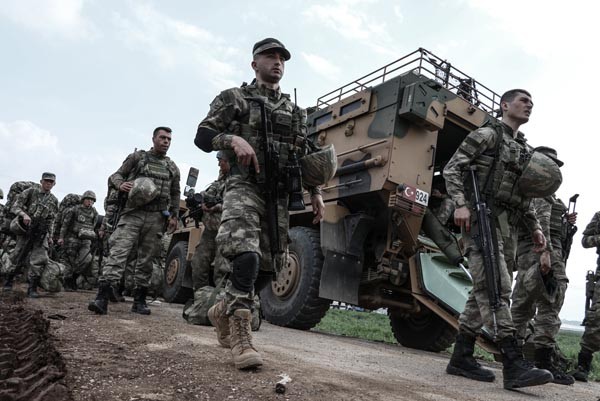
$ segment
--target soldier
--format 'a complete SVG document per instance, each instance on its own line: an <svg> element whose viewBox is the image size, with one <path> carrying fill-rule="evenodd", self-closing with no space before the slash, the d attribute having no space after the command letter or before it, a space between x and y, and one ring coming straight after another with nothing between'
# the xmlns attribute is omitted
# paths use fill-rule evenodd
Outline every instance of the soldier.
<svg viewBox="0 0 600 401"><path fill-rule="evenodd" d="M526 90L514 89L505 93L500 100L502 122L487 122L483 127L471 132L461 144L444 169L447 189L456 206L454 217L455 224L463 229L463 238L469 262L469 267L473 280L473 287L464 309L459 318L459 329L452 357L446 369L447 373L482 381L492 381L496 378L491 371L481 367L473 357L475 339L484 324L490 328L495 327L495 340L503 355L504 388L510 389L547 383L553 379L550 372L534 368L524 357L515 337L515 330L509 310L511 287L511 279L507 269L506 252L515 247L515 227L520 221L531 234L535 251L541 252L546 246L545 237L526 196L527 181L523 182L530 153L519 127L528 121L533 105L530 94ZM470 209L472 189L463 184L464 173L472 166L476 166L482 194L491 210L492 235L496 243L492 244L498 267L500 302L494 314L491 309L481 250L475 243L470 230L478 225L477 219L472 219ZM554 185L552 192L556 190L556 177L551 176L552 180L538 181L537 185Z"/></svg>
<svg viewBox="0 0 600 401"><path fill-rule="evenodd" d="M580 350L578 357L577 368L571 373L577 381L587 382L591 368L594 352L600 351L600 280L597 279L600 277L600 256L597 260L596 276L593 295L590 309L587 311L585 319L585 330L580 342ZM592 219L583 232L582 245L585 248L596 248L596 253L600 255L600 212L596 212Z"/></svg>
<svg viewBox="0 0 600 401"><path fill-rule="evenodd" d="M145 301L152 274L152 262L160 252L162 235L167 225L170 232L177 228L177 218L179 210L180 186L180 172L175 163L166 155L171 143L171 129L167 127L157 127L153 132L153 147L148 151L137 151L129 155L119 169L110 178L113 187L128 195L124 208L120 215L117 226L110 239L111 249L99 281L99 287L96 299L88 304L88 309L98 314L107 314L108 299L113 296L113 287L119 286L129 255L135 250L137 257L134 281L134 301L131 312L147 315L151 313Z"/></svg>
<svg viewBox="0 0 600 401"><path fill-rule="evenodd" d="M565 268L565 255L563 251L563 243L566 239L567 224L574 224L576 220L576 213L567 215L567 209L563 202L554 195L544 198L535 198L532 203L547 241L547 247L541 256L531 251L533 245L529 232L520 227L518 237L518 273L512 297L511 313L516 331L517 339L522 343L525 339L528 322L534 317L534 331L535 361L538 368L549 370L553 375L553 383L568 385L575 383L573 377L562 371L553 361L556 345L556 336L559 331L561 322L559 317L568 283ZM548 147L545 153L561 167L563 163L556 158L556 152ZM540 263L540 259L547 259L544 263Z"/></svg>
<svg viewBox="0 0 600 401"><path fill-rule="evenodd" d="M432 185L431 201L431 211L443 225L447 225L449 220L453 215L455 208L454 203L447 193L444 180L442 176L436 176Z"/></svg>
<svg viewBox="0 0 600 401"><path fill-rule="evenodd" d="M28 256L30 268L28 277L29 285L27 293L30 298L38 298L37 290L42 272L48 262L48 248L52 241L52 232L54 225L54 220L58 210L58 201L51 191L55 184L55 174L47 172L42 174L41 187L33 186L20 193L10 211L16 216L11 223L11 231L17 235L17 243L9 258L8 276L4 286L5 291L11 289L16 270Z"/></svg>
<svg viewBox="0 0 600 401"><path fill-rule="evenodd" d="M58 245L64 246L64 251L61 258L61 262L65 265L64 278L64 288L68 291L78 290L76 282L78 276L89 269L92 262L93 256L91 252L92 241L98 239L94 229L98 214L96 210L93 206L96 200L96 196L93 191L89 190L83 193L81 200L81 204L70 208L65 211L61 225L58 241Z"/></svg>
<svg viewBox="0 0 600 401"><path fill-rule="evenodd" d="M279 40L268 38L256 43L253 48L253 59L251 66L255 73L255 79L251 84L222 91L211 104L207 117L199 125L194 143L205 152L216 150L232 150L235 156L228 159L231 167L223 203L223 214L216 239L222 253L231 263L231 273L225 288L226 296L208 311L209 319L216 329L218 341L224 347L230 347L235 365L239 369L253 368L262 365L262 358L252 344L251 329L250 325L254 294L270 282L272 275L263 272L279 271L286 258L286 253L271 255L269 243L265 191L268 177L265 177L265 162L269 163L272 169L283 171L297 157L301 157L307 153L306 122L306 112L290 101L289 95L282 94L279 83L284 74L285 64L290 58L290 53ZM289 186L280 181L281 192L278 202L278 228L281 250L287 248ZM265 126L269 132L271 147L279 151L278 166L271 160L264 160L264 150L260 145L259 133ZM309 186L315 225L323 218L324 204L318 187ZM269 121L262 121L260 103L248 97L258 97L264 101ZM333 166L333 157L328 163Z"/></svg>
<svg viewBox="0 0 600 401"><path fill-rule="evenodd" d="M202 211L203 209L202 221L204 228L201 239L197 247L191 262L192 267L193 287L194 291L202 287L209 285L209 275L211 264L218 262L217 249L217 245L215 240L221 219L222 209L222 201L225 189L225 183L229 173L229 164L224 151L219 151L217 154L219 169L219 177L203 192L203 196ZM219 266L215 265L215 271L223 270Z"/></svg>

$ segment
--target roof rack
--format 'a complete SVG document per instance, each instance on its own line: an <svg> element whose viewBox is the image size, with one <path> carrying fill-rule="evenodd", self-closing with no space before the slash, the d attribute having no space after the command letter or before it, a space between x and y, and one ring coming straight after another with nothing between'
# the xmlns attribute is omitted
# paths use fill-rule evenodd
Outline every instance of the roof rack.
<svg viewBox="0 0 600 401"><path fill-rule="evenodd" d="M475 106L492 115L500 110L500 96L490 89L466 74L454 67L448 62L442 59L425 49L419 49L401 58L320 97L317 101L317 108L321 109L329 106L352 94L357 93L373 85L385 82L387 80L409 71L433 79L452 92L466 100Z"/></svg>

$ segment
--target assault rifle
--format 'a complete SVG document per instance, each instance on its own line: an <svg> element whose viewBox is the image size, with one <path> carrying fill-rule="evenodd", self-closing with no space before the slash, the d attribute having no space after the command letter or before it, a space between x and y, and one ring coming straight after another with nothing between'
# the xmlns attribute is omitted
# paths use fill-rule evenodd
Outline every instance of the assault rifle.
<svg viewBox="0 0 600 401"><path fill-rule="evenodd" d="M576 204L579 194L574 194L569 200L568 209L562 217L563 221L563 224L566 224L566 234L562 241L563 257L565 264L569 256L574 236L577 231L577 226L567 221L569 215L576 212L575 211ZM571 205L573 205L573 208L571 212Z"/></svg>
<svg viewBox="0 0 600 401"><path fill-rule="evenodd" d="M470 178L472 186L474 201L474 209L477 218L476 231L473 236L473 239L478 246L482 254L487 289L493 321L493 326L494 338L498 333L496 313L499 308L501 303L498 285L499 281L499 273L497 243L494 220L486 202L481 196L477 174L477 170L475 166L470 166Z"/></svg>
<svg viewBox="0 0 600 401"><path fill-rule="evenodd" d="M275 270L276 259L277 255L283 253L280 242L279 231L278 212L279 186L279 154L273 145L272 141L268 141L268 123L264 98L260 97L249 97L245 100L255 102L260 106L261 120L262 121L259 141L263 155L264 165L264 175L265 179L264 186L264 193L268 232L272 265Z"/></svg>
<svg viewBox="0 0 600 401"><path fill-rule="evenodd" d="M584 318L581 324L582 326L586 326L588 313L591 308L595 290L595 286L598 279L598 275L593 271L589 270L586 275L586 283L585 292L586 296L585 305L585 311Z"/></svg>
<svg viewBox="0 0 600 401"><path fill-rule="evenodd" d="M204 212L202 208L203 205L209 208L214 207L214 206L223 202L223 200L221 196L204 195L200 193L195 193L192 189L188 194L185 200L186 206L188 209L188 217L194 219L196 228L199 228L199 224L203 216Z"/></svg>

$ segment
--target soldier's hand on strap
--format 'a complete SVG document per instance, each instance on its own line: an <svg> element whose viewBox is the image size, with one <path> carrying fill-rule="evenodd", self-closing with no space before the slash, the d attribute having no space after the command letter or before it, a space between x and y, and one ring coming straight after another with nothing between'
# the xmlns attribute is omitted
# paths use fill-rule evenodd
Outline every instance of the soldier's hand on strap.
<svg viewBox="0 0 600 401"><path fill-rule="evenodd" d="M312 223L315 224L319 223L323 218L325 212L325 208L323 200L322 195L318 194L315 194L311 196L311 203L313 211L314 216Z"/></svg>
<svg viewBox="0 0 600 401"><path fill-rule="evenodd" d="M133 182L129 181L125 181L127 182L123 182L119 187L119 190L127 193L131 190L133 186Z"/></svg>
<svg viewBox="0 0 600 401"><path fill-rule="evenodd" d="M539 253L543 252L546 248L546 239L544 235L540 229L536 229L532 234L532 238L534 245L533 250L534 252Z"/></svg>
<svg viewBox="0 0 600 401"><path fill-rule="evenodd" d="M550 270L551 266L551 260L550 253L547 249L545 251L541 253L539 262L540 264L540 271L542 275L546 275Z"/></svg>
<svg viewBox="0 0 600 401"><path fill-rule="evenodd" d="M23 217L23 223L27 226L29 226L31 222L31 219L25 212L22 217Z"/></svg>
<svg viewBox="0 0 600 401"><path fill-rule="evenodd" d="M260 169L257 157L255 151L252 147L246 140L241 137L237 136L233 136L231 144L233 150L237 157L237 160L242 166L247 167L251 165L255 165L254 166L256 173L260 173Z"/></svg>
<svg viewBox="0 0 600 401"><path fill-rule="evenodd" d="M171 234L172 233L176 230L178 226L178 222L177 218L173 216L169 218L167 229L167 233Z"/></svg>
<svg viewBox="0 0 600 401"><path fill-rule="evenodd" d="M470 218L471 214L469 209L467 206L463 206L459 208L457 208L454 212L454 224L460 227L465 227L466 232L470 232Z"/></svg>

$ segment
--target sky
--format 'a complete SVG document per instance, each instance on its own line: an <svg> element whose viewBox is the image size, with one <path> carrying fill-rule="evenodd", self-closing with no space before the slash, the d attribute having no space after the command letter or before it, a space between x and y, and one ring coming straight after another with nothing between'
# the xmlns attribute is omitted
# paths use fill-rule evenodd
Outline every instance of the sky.
<svg viewBox="0 0 600 401"><path fill-rule="evenodd" d="M254 42L269 36L279 38L292 53L282 83L283 92L292 93L296 87L299 106L315 106L317 97L422 47L447 60L499 94L517 86L531 91L535 105L530 122L522 128L531 144L555 147L565 164L559 196L566 200L574 193L581 194L577 204L579 232L576 236L567 269L570 282L561 318L580 321L583 317L585 272L595 268L595 250L580 247L581 233L599 207L600 190L593 166L598 158L593 96L600 93L600 84L595 69L600 63L595 38L600 5L595 1L435 0L243 1L223 1L11 0L3 0L0 9L0 142L0 187L5 191L16 180L39 180L43 170L57 173L56 197L93 189L101 200L106 192L106 179L134 149L149 149L153 127L167 125L174 130L169 156L179 165L184 179L191 165L200 168L197 188L205 187L218 176L215 155L203 153L192 144L198 124L207 113L210 102L220 91L252 80L251 51Z"/></svg>

